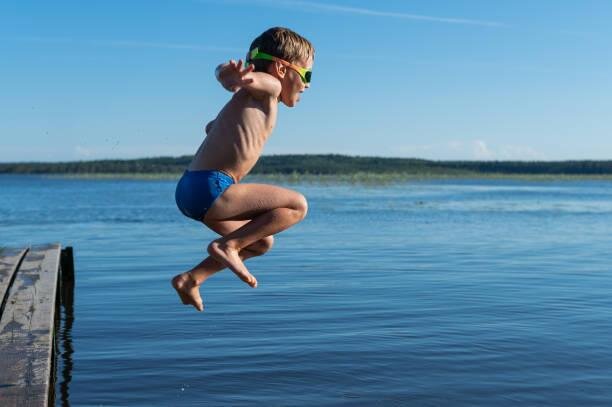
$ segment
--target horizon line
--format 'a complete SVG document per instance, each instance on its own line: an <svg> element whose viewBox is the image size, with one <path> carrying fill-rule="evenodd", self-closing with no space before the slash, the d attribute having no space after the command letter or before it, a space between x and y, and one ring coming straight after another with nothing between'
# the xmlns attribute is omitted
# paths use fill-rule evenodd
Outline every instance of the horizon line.
<svg viewBox="0 0 612 407"><path fill-rule="evenodd" d="M472 162L495 163L511 162L532 163L557 163L580 162L612 162L612 158L608 159L557 159L545 160L541 159L537 160L529 159L507 159L503 160L495 159L433 159L413 157L386 156L384 155L364 155L354 154L354 155L338 153L283 153L279 154L264 154L259 158L266 157L293 156L307 156L305 157L320 156L359 158L394 159L403 160L413 160L429 162ZM71 163L88 162L111 161L132 161L145 160L166 159L168 158L175 159L194 156L192 154L186 154L175 156L153 156L133 158L109 158L83 159L52 161L0 161L0 165L39 164L52 164Z"/></svg>

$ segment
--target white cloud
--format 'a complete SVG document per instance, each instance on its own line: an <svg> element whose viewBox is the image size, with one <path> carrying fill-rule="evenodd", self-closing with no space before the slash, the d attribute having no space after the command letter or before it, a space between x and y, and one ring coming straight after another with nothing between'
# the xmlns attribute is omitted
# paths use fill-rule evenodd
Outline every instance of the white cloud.
<svg viewBox="0 0 612 407"><path fill-rule="evenodd" d="M466 140L451 140L444 142L428 144L413 144L400 146L396 151L402 156L421 158L435 160L478 160L482 161L491 160L547 160L548 158L534 149L533 147L516 145L492 145L484 140L476 139L468 139Z"/></svg>
<svg viewBox="0 0 612 407"><path fill-rule="evenodd" d="M532 160L536 161L543 160L549 160L546 156L537 152L536 150L531 147L527 146L522 146L506 145L499 148L499 159L504 160L513 160L517 159L526 160Z"/></svg>
<svg viewBox="0 0 612 407"><path fill-rule="evenodd" d="M90 158L92 154L92 150L91 149L82 147L83 146L78 146L78 145L74 147L74 153L77 158Z"/></svg>
<svg viewBox="0 0 612 407"><path fill-rule="evenodd" d="M197 44L174 43L164 42L152 42L124 40L83 40L64 37L21 37L17 40L36 43L61 44L79 44L89 46L116 47L141 48L149 48L168 49L185 50L231 52L243 52L243 49L237 48L213 46Z"/></svg>
<svg viewBox="0 0 612 407"><path fill-rule="evenodd" d="M458 141L451 141L447 143L448 148L452 151L457 152L461 151L461 150L463 147L463 143Z"/></svg>
<svg viewBox="0 0 612 407"><path fill-rule="evenodd" d="M449 17L442 17L414 14L409 13L384 11L358 7L352 7L340 5L297 0L293 1L259 0L251 0L247 3L252 4L256 2L262 4L269 4L275 6L299 8L305 11L323 11L348 14L371 16L423 21L440 23L455 24L473 25L493 27L503 27L507 25L499 22Z"/></svg>
<svg viewBox="0 0 612 407"><path fill-rule="evenodd" d="M125 145L117 142L101 145L90 145L84 146L78 145L74 147L72 157L56 157L53 161L70 159L85 160L112 159L126 159L165 156L177 156L194 154L196 146L158 144L136 145Z"/></svg>
<svg viewBox="0 0 612 407"><path fill-rule="evenodd" d="M478 160L490 160L495 158L495 152L491 151L484 141L480 140L474 140L472 144L473 146L473 153L474 157Z"/></svg>
<svg viewBox="0 0 612 407"><path fill-rule="evenodd" d="M425 145L409 144L400 146L397 150L400 154L405 155L417 157L428 157L431 152L435 152L439 148L435 144L429 145Z"/></svg>

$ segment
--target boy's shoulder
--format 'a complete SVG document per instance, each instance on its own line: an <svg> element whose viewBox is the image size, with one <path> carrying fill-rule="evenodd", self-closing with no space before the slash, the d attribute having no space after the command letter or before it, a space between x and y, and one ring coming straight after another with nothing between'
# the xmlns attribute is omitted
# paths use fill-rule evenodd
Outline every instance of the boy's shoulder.
<svg viewBox="0 0 612 407"><path fill-rule="evenodd" d="M241 89L247 90L250 94L259 99L263 99L267 97L279 97L281 92L282 86L279 79L267 72L254 72L254 64L244 69L242 60L236 61L230 60L229 62L219 65L215 71L216 78L225 89L231 92L235 92Z"/></svg>
<svg viewBox="0 0 612 407"><path fill-rule="evenodd" d="M267 114L269 112L279 103L278 96L273 94L263 93L259 94L247 89L244 87L235 92L227 103L228 108L236 112L254 108Z"/></svg>
<svg viewBox="0 0 612 407"><path fill-rule="evenodd" d="M257 99L277 98L281 95L282 86L280 80L271 74L264 72L250 72L245 79L249 80L249 83L242 87L250 94Z"/></svg>

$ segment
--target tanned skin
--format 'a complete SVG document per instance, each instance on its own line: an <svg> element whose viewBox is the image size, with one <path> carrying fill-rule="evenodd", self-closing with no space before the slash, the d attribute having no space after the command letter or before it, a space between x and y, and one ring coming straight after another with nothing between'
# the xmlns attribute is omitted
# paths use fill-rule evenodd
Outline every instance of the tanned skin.
<svg viewBox="0 0 612 407"><path fill-rule="evenodd" d="M217 272L227 267L251 287L257 287L258 282L244 264L244 260L266 253L273 245L273 235L286 229L302 220L307 214L307 202L303 195L295 191L271 185L240 182L251 170L259 158L266 142L275 127L279 101L289 107L296 107L302 93L310 86L303 83L298 73L278 62L272 62L266 72L253 72L253 64L244 69L242 61L230 61L217 67L216 76L222 86L234 94L214 120L208 123L205 129L207 135L189 166L189 170L221 170L230 175L236 183L227 188L206 213L202 221L208 227L222 236L209 244L207 249L209 256L192 269L173 277L172 284L184 303L192 305L201 312L204 307L199 290L203 282ZM290 61L300 66L310 68L314 60L311 56L304 60Z"/></svg>

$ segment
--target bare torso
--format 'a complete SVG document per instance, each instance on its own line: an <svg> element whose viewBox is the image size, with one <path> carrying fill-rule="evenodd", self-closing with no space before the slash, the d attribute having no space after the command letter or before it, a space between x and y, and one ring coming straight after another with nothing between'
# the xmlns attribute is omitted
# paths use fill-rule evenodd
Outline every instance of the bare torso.
<svg viewBox="0 0 612 407"><path fill-rule="evenodd" d="M235 93L231 99L222 109L215 120L208 125L206 129L207 135L198 150L189 166L189 170L221 170L230 174L237 183L249 173L261 155L264 145L271 133L276 123L278 104L277 98L269 97L261 99L256 99L247 91L243 89Z"/></svg>

